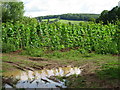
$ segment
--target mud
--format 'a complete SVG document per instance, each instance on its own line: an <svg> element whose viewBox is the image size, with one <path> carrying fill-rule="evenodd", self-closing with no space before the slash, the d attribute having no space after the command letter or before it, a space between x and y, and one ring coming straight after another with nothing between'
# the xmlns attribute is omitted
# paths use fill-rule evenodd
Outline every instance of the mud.
<svg viewBox="0 0 120 90"><path fill-rule="evenodd" d="M65 84L65 79L64 81L60 81L60 80L54 77L54 76L67 77L71 75L75 75L73 74L80 75L81 73L81 69L77 67L74 67L69 66L65 67L60 67L51 69L47 69L32 71L28 70L26 71L12 71L4 73L3 77L4 76L3 80L5 89L6 88L66 88L67 86Z"/></svg>
<svg viewBox="0 0 120 90"><path fill-rule="evenodd" d="M37 61L47 61L47 59L39 57L29 57L30 60Z"/></svg>

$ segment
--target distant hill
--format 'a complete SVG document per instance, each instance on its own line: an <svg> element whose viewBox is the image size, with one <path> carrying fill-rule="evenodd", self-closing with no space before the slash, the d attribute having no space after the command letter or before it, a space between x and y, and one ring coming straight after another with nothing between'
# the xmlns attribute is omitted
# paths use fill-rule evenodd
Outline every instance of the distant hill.
<svg viewBox="0 0 120 90"><path fill-rule="evenodd" d="M99 14L77 14L67 13L69 14L55 15L42 16L36 17L36 18L41 21L41 19L50 19L57 18L66 20L70 20L83 21L92 21L96 19L101 15Z"/></svg>

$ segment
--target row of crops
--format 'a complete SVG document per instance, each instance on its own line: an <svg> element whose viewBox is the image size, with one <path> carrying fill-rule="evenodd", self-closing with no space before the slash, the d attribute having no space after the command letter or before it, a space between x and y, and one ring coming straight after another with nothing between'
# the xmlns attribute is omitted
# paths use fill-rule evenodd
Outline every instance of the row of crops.
<svg viewBox="0 0 120 90"><path fill-rule="evenodd" d="M105 54L109 53L113 54L117 54L119 53L118 49L119 51L119 39L118 37L120 33L119 32L118 33L119 29L118 25L108 24L110 25L105 25L93 23L89 23L71 24L66 24L58 22L54 23L47 23L45 22L41 23L37 23L25 24L21 22L17 22L13 24L9 22L2 24L2 38L3 46L11 44L14 45L16 49L25 48L29 47L32 48L41 48L46 47L53 50L57 50L65 48L79 47L79 51L83 53L85 52L89 52L93 51L97 53Z"/></svg>

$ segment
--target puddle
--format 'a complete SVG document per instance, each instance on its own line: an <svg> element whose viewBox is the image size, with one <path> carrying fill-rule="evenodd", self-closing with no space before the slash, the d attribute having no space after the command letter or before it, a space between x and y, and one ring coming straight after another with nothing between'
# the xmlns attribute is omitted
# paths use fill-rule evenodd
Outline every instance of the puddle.
<svg viewBox="0 0 120 90"><path fill-rule="evenodd" d="M70 67L61 67L54 69L46 69L34 71L12 71L8 73L4 73L3 76L8 77L12 77L16 79L18 79L18 81L15 85L16 88L55 88L62 87L60 88L65 88L68 86L65 86L65 79L64 82L61 81L51 76L66 76L66 77L74 74L78 75L82 72L81 71L78 67L72 67L68 66ZM6 83L4 87L7 88L13 88L10 84Z"/></svg>

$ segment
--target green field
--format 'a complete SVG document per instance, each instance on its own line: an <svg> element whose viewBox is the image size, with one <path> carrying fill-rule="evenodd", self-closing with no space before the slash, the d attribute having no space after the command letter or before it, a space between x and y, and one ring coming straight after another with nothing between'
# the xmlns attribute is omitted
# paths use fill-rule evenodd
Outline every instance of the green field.
<svg viewBox="0 0 120 90"><path fill-rule="evenodd" d="M3 52L15 51L16 50L22 48L26 49L29 48L44 48L54 50L58 50L66 48L73 48L77 47L80 53L93 52L101 54L118 54L119 52L119 32L119 25L110 24L108 25L103 25L99 23L98 24L90 22L89 23L83 22L85 23L74 24L55 22L57 23L50 23L44 22L40 23L36 22L29 24L17 22L18 23L13 24L9 22L5 24L3 22L2 27L2 31Z"/></svg>
<svg viewBox="0 0 120 90"><path fill-rule="evenodd" d="M70 23L74 24L78 24L82 22L87 22L85 21L80 21L68 20L61 19L57 22L66 23L72 22ZM55 18L53 19L49 19L51 21L53 21L57 19ZM41 21L47 21L49 20L48 19L44 19Z"/></svg>
<svg viewBox="0 0 120 90"><path fill-rule="evenodd" d="M2 24L2 48L3 54L2 58L3 64L2 68L4 69L0 72L2 72L4 77L4 73L10 73L11 70L36 70L46 68L50 69L51 68L55 68L67 66L71 65L72 66L76 66L80 67L84 70L81 75L79 75L76 79L76 76L74 75L67 78L65 77L55 77L61 79L65 79L64 78L70 82L65 82L68 87L80 88L84 87L93 88L101 87L105 88L114 87L118 87L119 72L119 64L118 59L119 49L119 40L118 42L119 34L119 25L110 24L106 25L105 25L98 23L99 24L92 22L83 22L78 24L74 24L64 23L62 23L67 21L63 20L60 22L51 23L43 22L39 23L34 21L32 22L27 23L19 22L13 23L9 22L5 23ZM34 59L36 60L37 59L39 61L34 61ZM101 82L105 82L103 83L101 85Z"/></svg>
<svg viewBox="0 0 120 90"><path fill-rule="evenodd" d="M0 76L2 80L2 90L6 90L6 88L12 88L20 90L24 90L24 88L48 88L48 89L52 87L60 89L63 88L82 88L107 89L115 90L120 88L120 62L118 61L120 58L120 6L113 7L110 11L105 10L99 14L93 14L71 13L59 15L54 15L40 16L36 13L39 9L39 12L46 12L47 8L38 8L37 9L29 7L30 11L29 9L28 15L32 14L33 11L36 12L32 15L38 16L36 17L31 16L29 17L24 15L25 10L24 7L25 4L22 2L17 2L18 0L15 2L9 2L1 3L2 9L2 18L0 18L1 24L1 28L0 32L2 33L0 39L1 48L0 49L1 53L0 54L0 67L2 67L0 70ZM29 6L29 0L26 4ZM47 11L52 10L53 12L52 7ZM73 21L75 20L84 20L82 21ZM53 18L51 19L44 19L46 18ZM58 8L53 9L57 10Z"/></svg>

